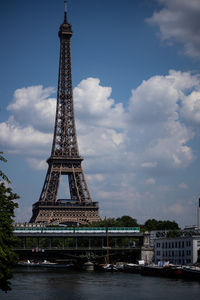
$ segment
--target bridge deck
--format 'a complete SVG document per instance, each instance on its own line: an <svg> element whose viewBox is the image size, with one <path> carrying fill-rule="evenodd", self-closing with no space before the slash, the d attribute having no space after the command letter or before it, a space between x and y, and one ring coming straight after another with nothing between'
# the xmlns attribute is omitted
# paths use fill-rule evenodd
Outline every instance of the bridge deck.
<svg viewBox="0 0 200 300"><path fill-rule="evenodd" d="M132 237L130 236L139 237L143 237L143 233L141 233L138 227L132 227L112 228L110 227L106 228L102 228L96 227L98 228L82 227L66 227L68 228L62 227L38 227L40 228L34 227L36 228L30 227L15 227L14 230L14 235L20 237L26 237L24 236L31 237L85 237L104 237L108 235L110 236L108 237Z"/></svg>

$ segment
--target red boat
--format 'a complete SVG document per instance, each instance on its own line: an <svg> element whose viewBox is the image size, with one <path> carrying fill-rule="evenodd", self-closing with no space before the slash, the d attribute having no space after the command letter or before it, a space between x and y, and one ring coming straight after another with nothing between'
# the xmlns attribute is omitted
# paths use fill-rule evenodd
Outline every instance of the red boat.
<svg viewBox="0 0 200 300"><path fill-rule="evenodd" d="M178 278L182 278L183 274L183 270L181 267L173 266L172 267L171 265L162 267L156 266L143 266L141 269L141 275L156 276L161 277Z"/></svg>

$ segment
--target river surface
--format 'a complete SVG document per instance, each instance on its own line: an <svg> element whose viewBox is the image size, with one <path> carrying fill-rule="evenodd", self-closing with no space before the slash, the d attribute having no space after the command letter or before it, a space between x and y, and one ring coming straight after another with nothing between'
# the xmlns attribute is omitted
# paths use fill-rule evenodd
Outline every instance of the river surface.
<svg viewBox="0 0 200 300"><path fill-rule="evenodd" d="M200 291L200 282L196 281L191 281L152 277L144 277L139 274L121 273L115 273L76 271L69 271L50 269L24 268L20 268L15 271L12 281L12 291L5 293L0 290L0 299L25 300L82 300L113 300L130 300L158 300L195 300L199 299Z"/></svg>

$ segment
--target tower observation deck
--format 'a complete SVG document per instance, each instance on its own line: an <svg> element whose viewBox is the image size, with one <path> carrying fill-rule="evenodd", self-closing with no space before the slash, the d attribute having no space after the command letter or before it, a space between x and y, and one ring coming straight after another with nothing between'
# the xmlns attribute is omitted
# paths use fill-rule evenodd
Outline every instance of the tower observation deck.
<svg viewBox="0 0 200 300"><path fill-rule="evenodd" d="M67 19L67 10L65 7L64 21L61 25L58 33L60 40L60 48L59 71L58 79L57 102L54 133L52 148L50 157L47 159L48 167L47 173L39 200L33 204L32 215L30 223L69 224L87 224L101 220L98 211L98 203L93 201L87 185L83 170L81 164L83 159L79 154L76 132L73 99L72 78L71 55L71 46L72 28ZM70 199L58 199L58 193L61 175L65 175L68 179L70 195Z"/></svg>

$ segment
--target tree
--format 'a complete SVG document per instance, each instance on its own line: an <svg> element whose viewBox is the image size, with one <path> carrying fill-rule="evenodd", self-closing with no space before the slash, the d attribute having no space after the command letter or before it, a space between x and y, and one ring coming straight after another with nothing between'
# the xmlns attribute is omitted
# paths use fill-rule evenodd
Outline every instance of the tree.
<svg viewBox="0 0 200 300"><path fill-rule="evenodd" d="M103 220L98 222L94 222L92 225L92 226L97 227L137 227L138 225L137 220L129 216L123 216L116 219L114 218L106 218Z"/></svg>
<svg viewBox="0 0 200 300"><path fill-rule="evenodd" d="M169 230L167 234L167 237L170 238L180 237L181 235L181 231L179 230Z"/></svg>
<svg viewBox="0 0 200 300"><path fill-rule="evenodd" d="M114 218L104 218L106 219L96 222L92 223L92 226L95 227L113 227L117 226L116 223L116 219Z"/></svg>
<svg viewBox="0 0 200 300"><path fill-rule="evenodd" d="M122 216L121 218L117 218L116 220L118 224L117 226L122 227L137 227L138 225L137 220L129 216Z"/></svg>
<svg viewBox="0 0 200 300"><path fill-rule="evenodd" d="M10 183L10 181L7 176L3 173L4 172L0 170L0 179L2 179L8 183ZM2 156L3 152L0 152L0 161L5 162L7 162L7 160Z"/></svg>
<svg viewBox="0 0 200 300"><path fill-rule="evenodd" d="M143 226L143 229L148 231L157 230L179 230L179 228L178 224L174 221L164 220L166 221L152 219L148 219Z"/></svg>
<svg viewBox="0 0 200 300"><path fill-rule="evenodd" d="M6 186L4 182L0 182L0 287L3 291L7 291L11 289L9 279L13 278L12 277L12 268L16 265L17 261L17 256L13 249L17 239L13 236L13 227L14 209L19 206L13 201L19 198L18 194L13 193L11 188ZM1 171L0 174L0 179L10 182L6 175ZM1 154L0 160L5 162L6 161Z"/></svg>

